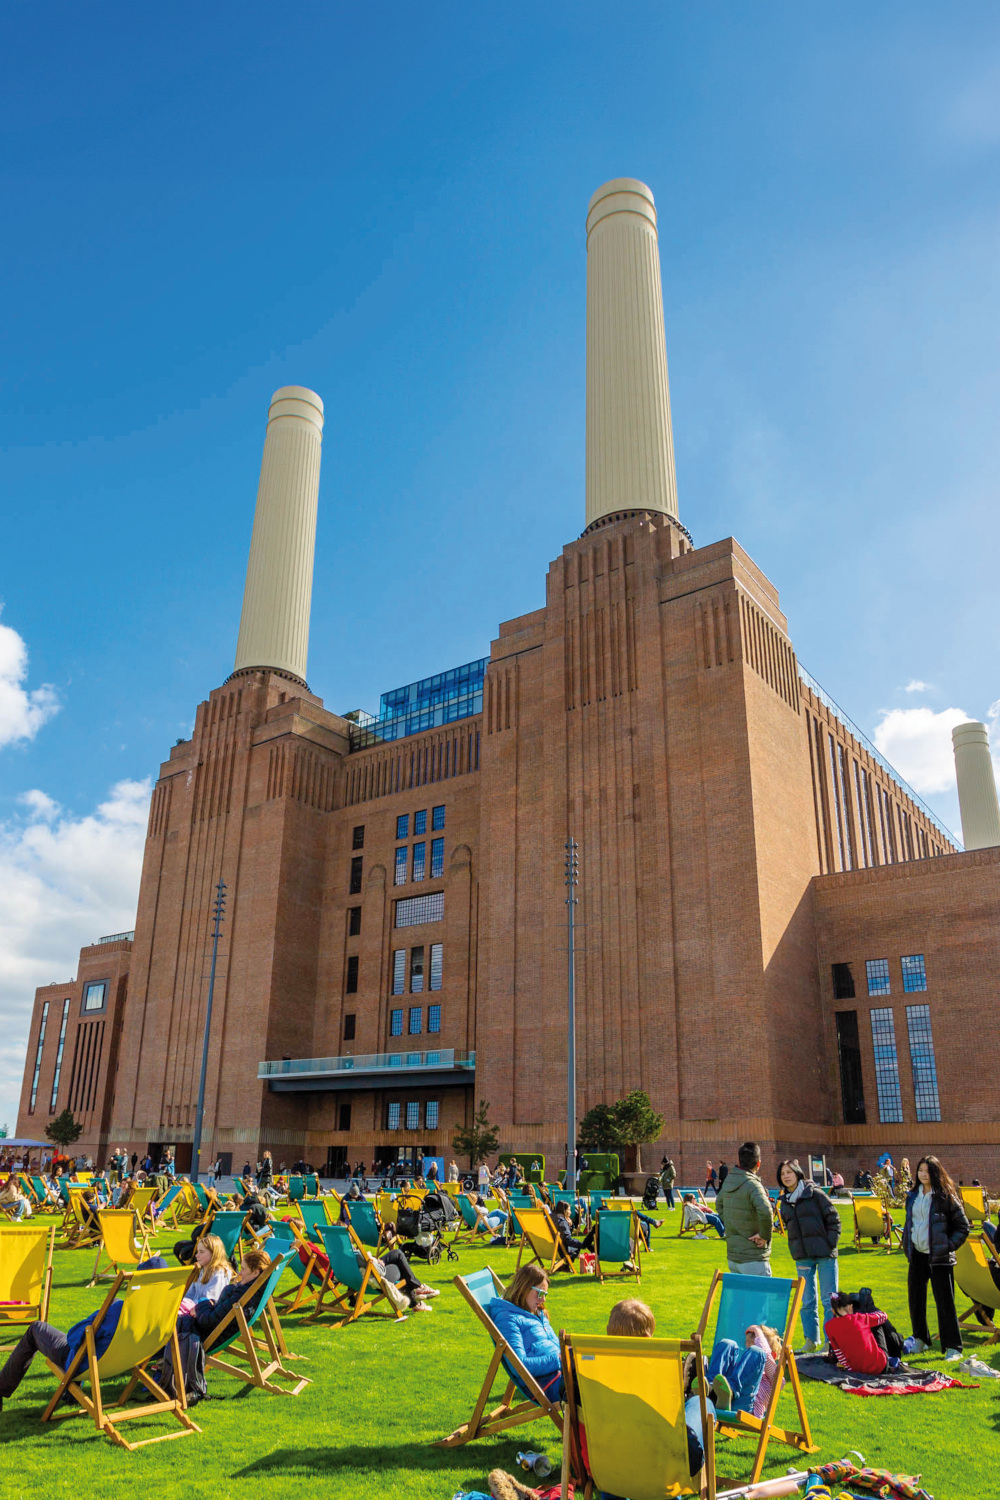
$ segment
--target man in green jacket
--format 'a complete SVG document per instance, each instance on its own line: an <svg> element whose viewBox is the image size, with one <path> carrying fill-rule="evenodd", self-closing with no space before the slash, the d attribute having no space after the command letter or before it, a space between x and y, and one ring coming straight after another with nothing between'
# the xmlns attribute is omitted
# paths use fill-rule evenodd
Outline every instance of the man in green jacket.
<svg viewBox="0 0 1000 1500"><path fill-rule="evenodd" d="M676 1169L672 1161L669 1157L664 1156L662 1160L662 1167L660 1180L668 1209L673 1209L674 1205L673 1189L676 1178Z"/></svg>
<svg viewBox="0 0 1000 1500"><path fill-rule="evenodd" d="M729 1271L737 1274L772 1275L769 1261L773 1222L770 1200L757 1174L761 1158L757 1143L746 1142L738 1150L738 1168L730 1171L717 1194L716 1210L725 1225Z"/></svg>

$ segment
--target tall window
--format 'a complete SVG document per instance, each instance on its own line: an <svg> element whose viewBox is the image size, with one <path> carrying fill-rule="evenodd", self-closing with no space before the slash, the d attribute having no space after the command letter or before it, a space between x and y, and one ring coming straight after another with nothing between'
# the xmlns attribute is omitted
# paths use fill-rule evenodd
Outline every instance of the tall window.
<svg viewBox="0 0 1000 1500"><path fill-rule="evenodd" d="M831 965L834 999L855 999L855 985L851 965L847 963L836 963Z"/></svg>
<svg viewBox="0 0 1000 1500"><path fill-rule="evenodd" d="M356 1031L356 1015L352 1013L344 1014L344 1041L351 1041L355 1039Z"/></svg>
<svg viewBox="0 0 1000 1500"><path fill-rule="evenodd" d="M401 1121L401 1104L398 1102L390 1102L387 1106L386 1128L389 1130L399 1130Z"/></svg>
<svg viewBox="0 0 1000 1500"><path fill-rule="evenodd" d="M412 880L415 882L424 880L426 876L426 842L418 842L413 845L412 874Z"/></svg>
<svg viewBox="0 0 1000 1500"><path fill-rule="evenodd" d="M442 987L443 961L443 944L437 943L430 946L430 977L429 990L438 992Z"/></svg>
<svg viewBox="0 0 1000 1500"><path fill-rule="evenodd" d="M49 1010L51 1002L47 1000L43 1004L40 1023L29 1104L29 1113L34 1113L37 1095L41 1063Z"/></svg>
<svg viewBox="0 0 1000 1500"><path fill-rule="evenodd" d="M846 757L844 747L838 744L837 749L838 776L842 803L848 866L852 871L856 866L852 820L852 803Z"/></svg>
<svg viewBox="0 0 1000 1500"><path fill-rule="evenodd" d="M866 1124L866 1116L857 1012L853 1010L835 1012L844 1124Z"/></svg>
<svg viewBox="0 0 1000 1500"><path fill-rule="evenodd" d="M441 1008L440 1004L436 1004L428 1006L427 1022L427 1030L429 1034L440 1034L441 1026Z"/></svg>
<svg viewBox="0 0 1000 1500"><path fill-rule="evenodd" d="M67 1027L71 1001L67 997L63 1002L62 1014L50 1101L49 1113L54 1113L56 1109Z"/></svg>
<svg viewBox="0 0 1000 1500"><path fill-rule="evenodd" d="M418 1006L409 1006L408 1030L408 1034L413 1035L420 1035L422 1032L422 1007Z"/></svg>
<svg viewBox="0 0 1000 1500"><path fill-rule="evenodd" d="M364 843L365 829L363 825L353 827L352 848L355 850L363 849Z"/></svg>
<svg viewBox="0 0 1000 1500"><path fill-rule="evenodd" d="M425 1122L427 1130L432 1130L437 1129L439 1121L439 1101L427 1101L425 1108Z"/></svg>
<svg viewBox="0 0 1000 1500"><path fill-rule="evenodd" d="M870 1013L875 1064L880 1123L903 1123L897 1052L892 1008L872 1008Z"/></svg>
<svg viewBox="0 0 1000 1500"><path fill-rule="evenodd" d="M431 841L431 879L442 878L444 871L444 838L436 838Z"/></svg>
<svg viewBox="0 0 1000 1500"><path fill-rule="evenodd" d="M359 955L350 955L347 960L345 994L354 994L358 993L359 975Z"/></svg>
<svg viewBox="0 0 1000 1500"><path fill-rule="evenodd" d="M362 909L360 906L350 907L348 913L349 918L348 933L349 936L355 936L360 934L361 930L361 921Z"/></svg>
<svg viewBox="0 0 1000 1500"><path fill-rule="evenodd" d="M445 806L441 805L433 808L432 813L432 830L439 831L445 829Z"/></svg>
<svg viewBox="0 0 1000 1500"><path fill-rule="evenodd" d="M420 1106L419 1101L408 1101L406 1107L406 1129L413 1131L419 1129L420 1123Z"/></svg>
<svg viewBox="0 0 1000 1500"><path fill-rule="evenodd" d="M406 949L399 949L393 951L393 962L392 995L404 994L405 988Z"/></svg>
<svg viewBox="0 0 1000 1500"><path fill-rule="evenodd" d="M915 954L901 957L901 963L903 982L903 989L905 993L925 992L927 988L927 983L924 954Z"/></svg>
<svg viewBox="0 0 1000 1500"><path fill-rule="evenodd" d="M392 1009L390 1015L390 1036L399 1036L403 1035L403 1008Z"/></svg>
<svg viewBox="0 0 1000 1500"><path fill-rule="evenodd" d="M395 863L394 884L398 886L407 883L408 865L408 847L404 845L395 851Z"/></svg>
<svg viewBox="0 0 1000 1500"><path fill-rule="evenodd" d="M411 954L410 977L410 993L419 994L424 991L424 963L425 955L423 945L412 947Z"/></svg>
<svg viewBox="0 0 1000 1500"><path fill-rule="evenodd" d="M409 814L402 814L397 817L396 824L396 840L407 839L409 832Z"/></svg>
<svg viewBox="0 0 1000 1500"><path fill-rule="evenodd" d="M935 1055L929 1006L925 1004L906 1006L910 1053L914 1090L916 1117L919 1122L940 1121L941 1117Z"/></svg>
<svg viewBox="0 0 1000 1500"><path fill-rule="evenodd" d="M869 996L888 995L891 991L889 964L887 959L866 960L866 969L868 992Z"/></svg>
<svg viewBox="0 0 1000 1500"><path fill-rule="evenodd" d="M395 924L396 928L443 920L444 892L437 892L431 894L397 900L395 904Z"/></svg>
<svg viewBox="0 0 1000 1500"><path fill-rule="evenodd" d="M338 1129L341 1131L349 1131L351 1128L351 1104L348 1102L339 1104L339 1112Z"/></svg>
<svg viewBox="0 0 1000 1500"><path fill-rule="evenodd" d="M419 836L426 833L427 825L427 810L426 809L415 812L413 830L415 836Z"/></svg>
<svg viewBox="0 0 1000 1500"><path fill-rule="evenodd" d="M349 894L358 894L362 890L363 856L357 856L352 858L350 868Z"/></svg>

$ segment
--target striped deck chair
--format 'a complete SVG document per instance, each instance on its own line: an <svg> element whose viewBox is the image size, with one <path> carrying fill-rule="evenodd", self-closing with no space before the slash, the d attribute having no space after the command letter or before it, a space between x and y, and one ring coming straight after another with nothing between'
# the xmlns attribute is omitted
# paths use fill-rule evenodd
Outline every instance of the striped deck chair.
<svg viewBox="0 0 1000 1500"><path fill-rule="evenodd" d="M394 1283L387 1281L366 1249L358 1248L347 1225L320 1226L320 1236L325 1250L328 1263L310 1321L330 1311L341 1315L333 1326L341 1327L354 1322L362 1315L373 1311L382 1299L388 1304L386 1310L396 1322L406 1318ZM366 1293L374 1293L370 1300L366 1300Z"/></svg>
<svg viewBox="0 0 1000 1500"><path fill-rule="evenodd" d="M38 1320L47 1320L52 1278L52 1263L56 1229L55 1224L0 1225L0 1332L7 1329L22 1331L24 1326Z"/></svg>
<svg viewBox="0 0 1000 1500"><path fill-rule="evenodd" d="M101 1237L90 1287L95 1286L98 1280L121 1273L130 1275L141 1262L149 1258L148 1233L137 1224L133 1209L101 1210L98 1215L101 1228ZM101 1267L101 1256L106 1256L106 1267Z"/></svg>
<svg viewBox="0 0 1000 1500"><path fill-rule="evenodd" d="M969 1236L956 1252L955 1279L961 1291L970 1299L972 1306L959 1317L961 1323L974 1316L983 1328L990 1333L989 1343L1000 1343L1000 1332L996 1325L996 1313L1000 1306L1000 1288L994 1280L991 1268L1000 1265L995 1249L985 1237Z"/></svg>
<svg viewBox="0 0 1000 1500"><path fill-rule="evenodd" d="M46 1360L59 1383L40 1420L50 1421L67 1392L77 1406L92 1417L95 1427L114 1443L131 1451L155 1443L202 1431L188 1416L183 1381L173 1399L157 1384L148 1367L167 1344L171 1345L175 1370L182 1368L176 1331L179 1305L195 1273L187 1267L141 1271L130 1277L119 1273L93 1323L86 1330L85 1340L65 1370ZM121 1424L152 1415L171 1415L181 1429L130 1443L120 1431ZM107 1349L98 1358L94 1338L118 1297L123 1303L115 1332ZM129 1380L114 1406L108 1405L103 1387L109 1380L128 1374ZM138 1406L128 1405L132 1393L141 1382L153 1398L152 1402ZM83 1389L84 1380L90 1385L90 1396Z"/></svg>
<svg viewBox="0 0 1000 1500"><path fill-rule="evenodd" d="M698 1495L703 1500L716 1500L714 1430L706 1406L704 1363L700 1338L686 1340L561 1334L566 1393L561 1494L566 1500L570 1477L577 1477L576 1494L584 1500L605 1493L630 1496L630 1500L663 1500L664 1496ZM684 1360L693 1353L699 1380L698 1414L703 1438L704 1464L699 1474L691 1475L684 1391ZM585 1450L581 1428L587 1433Z"/></svg>
<svg viewBox="0 0 1000 1500"><path fill-rule="evenodd" d="M562 1432L563 1420L560 1406L552 1402L506 1341L487 1311L491 1301L504 1295L504 1285L490 1267L466 1277L456 1276L453 1282L492 1341L493 1352L482 1386L469 1419L435 1445L446 1447L455 1447L525 1423L547 1418ZM501 1370L508 1383L499 1405L491 1407L493 1387Z"/></svg>
<svg viewBox="0 0 1000 1500"><path fill-rule="evenodd" d="M756 1484L763 1468L768 1442L772 1437L804 1453L812 1454L820 1450L813 1444L801 1386L791 1345L805 1284L801 1279L740 1275L715 1271L696 1335L703 1343L715 1300L718 1296L718 1315L712 1348L723 1339L732 1339L741 1350L745 1344L745 1331L752 1324L766 1324L778 1330L782 1337L773 1387L765 1414L761 1419L742 1411L717 1411L718 1425L728 1431L754 1434L758 1439L750 1483ZM801 1425L800 1432L779 1428L774 1421L779 1397L786 1378L791 1388Z"/></svg>
<svg viewBox="0 0 1000 1500"><path fill-rule="evenodd" d="M271 1267L260 1274L222 1321L204 1340L206 1370L217 1369L230 1374L257 1388L274 1394L299 1395L311 1381L285 1368L285 1360L301 1357L289 1355L274 1300L274 1293L283 1274L297 1254L297 1245L271 1238L263 1247L272 1257ZM219 1358L224 1352L228 1359Z"/></svg>
<svg viewBox="0 0 1000 1500"><path fill-rule="evenodd" d="M601 1283L610 1278L635 1278L638 1284L641 1280L641 1237L638 1232L638 1219L634 1213L627 1215L603 1210L598 1213L598 1231L596 1239L596 1273Z"/></svg>
<svg viewBox="0 0 1000 1500"><path fill-rule="evenodd" d="M521 1227L522 1235L517 1264L519 1269L524 1248L530 1249L531 1255L528 1264L535 1259L549 1275L564 1271L574 1274L573 1263L563 1246L551 1215L547 1208L518 1208L518 1219Z"/></svg>

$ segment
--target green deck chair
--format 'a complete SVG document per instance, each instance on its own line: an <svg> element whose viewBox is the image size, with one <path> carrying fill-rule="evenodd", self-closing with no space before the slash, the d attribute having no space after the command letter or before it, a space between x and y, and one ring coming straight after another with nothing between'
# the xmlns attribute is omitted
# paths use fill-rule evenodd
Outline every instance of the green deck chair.
<svg viewBox="0 0 1000 1500"><path fill-rule="evenodd" d="M293 1175L288 1178L288 1202L292 1203L301 1201L305 1195L305 1185L303 1177L299 1175Z"/></svg>
<svg viewBox="0 0 1000 1500"><path fill-rule="evenodd" d="M382 1226L375 1209L373 1205L365 1200L356 1200L344 1199L352 1233L361 1246L377 1251L382 1242L383 1236Z"/></svg>
<svg viewBox="0 0 1000 1500"><path fill-rule="evenodd" d="M297 1246L271 1237L263 1247L272 1258L271 1267L260 1274L222 1321L204 1340L206 1371L213 1368L226 1372L257 1388L276 1394L299 1395L311 1381L285 1368L285 1360L302 1357L289 1354L274 1301L274 1294L283 1274L297 1254ZM223 1353L240 1363L232 1364L218 1357ZM281 1380L289 1381L289 1385L279 1384ZM256 1297L256 1307L250 1307Z"/></svg>
<svg viewBox="0 0 1000 1500"><path fill-rule="evenodd" d="M243 1210L223 1210L216 1213L211 1222L209 1232L219 1237L230 1260L235 1260L241 1248L241 1235L247 1215Z"/></svg>
<svg viewBox="0 0 1000 1500"><path fill-rule="evenodd" d="M363 1246L358 1250L347 1225L320 1225L319 1231L329 1263L314 1310L309 1316L313 1319L328 1311L342 1314L334 1326L340 1327L355 1321L364 1314L372 1312L380 1301L385 1300L388 1310L395 1321L402 1321L407 1316L399 1305L395 1286L382 1275L374 1259ZM366 1300L366 1291L376 1293L370 1300ZM332 1301L326 1306L327 1295L332 1295ZM359 1254L363 1264L357 1264Z"/></svg>
<svg viewBox="0 0 1000 1500"><path fill-rule="evenodd" d="M641 1239L637 1231L637 1219L633 1213L624 1213L601 1210L598 1215L598 1233L596 1239L596 1274L601 1282L611 1277L620 1278L634 1277L638 1283L641 1279ZM614 1265L618 1269L607 1269Z"/></svg>

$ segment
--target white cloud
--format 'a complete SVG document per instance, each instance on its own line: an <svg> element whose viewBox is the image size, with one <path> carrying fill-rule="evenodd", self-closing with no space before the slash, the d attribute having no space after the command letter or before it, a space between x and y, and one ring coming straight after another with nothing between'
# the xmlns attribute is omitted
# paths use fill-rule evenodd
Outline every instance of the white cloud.
<svg viewBox="0 0 1000 1500"><path fill-rule="evenodd" d="M904 689L905 693L923 692L927 691L931 685L918 679L911 679Z"/></svg>
<svg viewBox="0 0 1000 1500"><path fill-rule="evenodd" d="M874 731L874 739L878 748L916 791L922 794L932 794L949 790L955 786L955 777L951 730L956 725L968 721L970 716L959 708L948 708L936 713L928 707L886 710Z"/></svg>
<svg viewBox="0 0 1000 1500"><path fill-rule="evenodd" d="M104 934L133 928L150 796L150 783L127 780L117 783L93 813L77 818L63 812L45 792L31 790L20 799L27 809L27 817L0 823L0 1017L4 1022L0 1051L0 1122L15 1124L34 989L40 985L75 975L79 948Z"/></svg>
<svg viewBox="0 0 1000 1500"><path fill-rule="evenodd" d="M0 746L23 740L33 739L40 729L58 710L59 706L54 688L46 683L30 692L23 685L27 676L28 660L27 646L22 637L11 627L0 624Z"/></svg>

